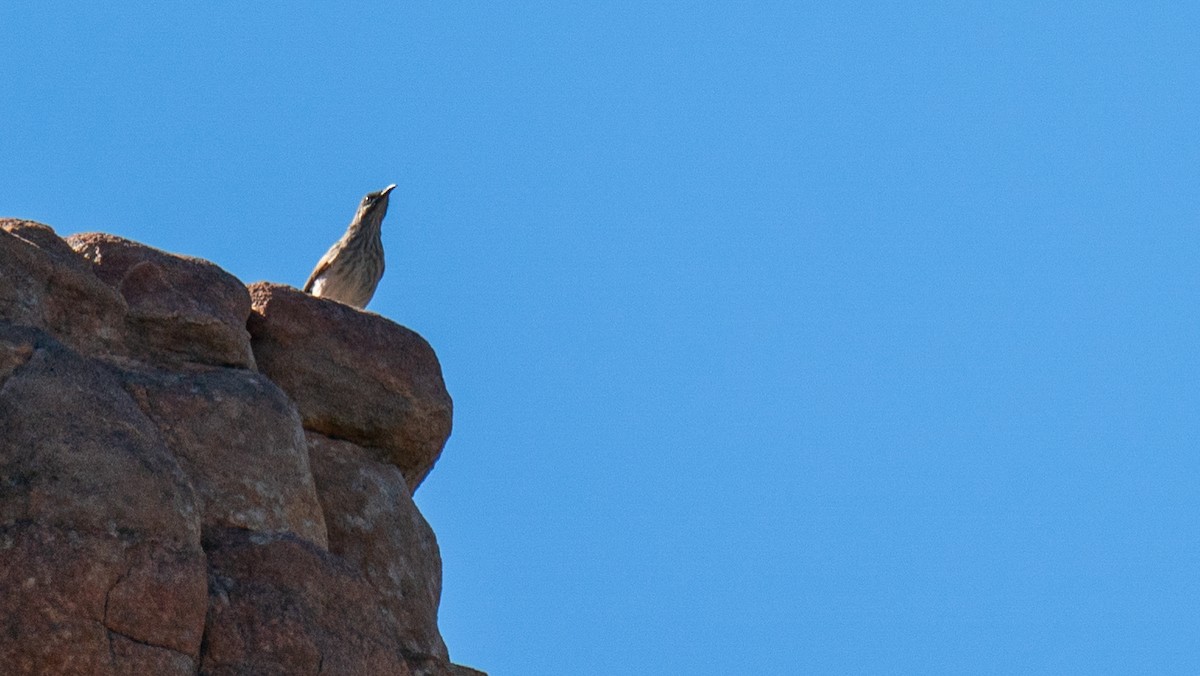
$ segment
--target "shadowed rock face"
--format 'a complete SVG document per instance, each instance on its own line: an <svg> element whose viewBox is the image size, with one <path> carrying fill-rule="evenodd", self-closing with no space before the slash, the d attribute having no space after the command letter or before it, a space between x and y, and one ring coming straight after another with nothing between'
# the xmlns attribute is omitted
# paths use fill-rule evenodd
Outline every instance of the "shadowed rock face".
<svg viewBox="0 0 1200 676"><path fill-rule="evenodd" d="M0 486L4 486L0 506L0 523L30 522L91 532L144 534L186 546L199 543L198 516L191 484L154 426L105 366L76 354L40 330L0 324L0 352L27 358L10 370L0 386Z"/></svg>
<svg viewBox="0 0 1200 676"><path fill-rule="evenodd" d="M433 465L450 431L451 406L433 350L418 335L383 318L274 285L254 285L254 313L245 286L211 263L166 253L109 235L91 234L60 240L50 228L28 221L0 220L0 599L0 674L411 674L419 676L479 673L450 663L436 624L442 569L436 539L409 496Z"/></svg>
<svg viewBox="0 0 1200 676"><path fill-rule="evenodd" d="M200 541L199 514L191 484L154 426L104 367L75 353L37 329L0 324L0 354L27 355L23 362L10 368L0 384L0 594L6 609L0 616L0 661L6 673L125 673L129 663L148 660L160 666L170 664L187 673L199 655L205 615L206 564Z"/></svg>
<svg viewBox="0 0 1200 676"><path fill-rule="evenodd" d="M377 592L351 566L298 538L251 534L244 531L226 531L206 540L210 571L209 584L210 612L201 671L206 674L278 673L283 674L389 674L406 675L410 673L393 623L376 601Z"/></svg>
<svg viewBox="0 0 1200 676"><path fill-rule="evenodd" d="M441 562L435 535L412 501L404 478L397 467L374 460L363 448L309 431L307 438L318 494L326 513L330 550L358 569L379 593L378 602L397 622L402 644L408 652L447 659L446 647L436 630L437 609L440 598Z"/></svg>
<svg viewBox="0 0 1200 676"><path fill-rule="evenodd" d="M177 549L141 536L117 538L102 534L23 523L0 526L0 588L4 594L5 611L0 614L0 662L6 674L194 674L205 624L207 579L205 558L201 548Z"/></svg>

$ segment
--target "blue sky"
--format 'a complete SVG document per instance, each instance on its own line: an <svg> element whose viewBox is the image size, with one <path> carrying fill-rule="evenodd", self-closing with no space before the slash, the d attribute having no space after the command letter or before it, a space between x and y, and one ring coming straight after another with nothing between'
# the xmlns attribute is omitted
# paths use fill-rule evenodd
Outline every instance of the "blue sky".
<svg viewBox="0 0 1200 676"><path fill-rule="evenodd" d="M456 406L455 435L416 499L438 534L446 567L441 627L455 659L499 674L1194 673L1200 671L1199 370L1200 223L1200 11L1136 3L329 3L321 8L223 2L187 6L7 2L0 9L0 158L0 213L46 221L64 234L99 229L216 262L246 281L299 283L344 227L362 193L397 183L384 233L389 269L370 308L424 334L438 350Z"/></svg>

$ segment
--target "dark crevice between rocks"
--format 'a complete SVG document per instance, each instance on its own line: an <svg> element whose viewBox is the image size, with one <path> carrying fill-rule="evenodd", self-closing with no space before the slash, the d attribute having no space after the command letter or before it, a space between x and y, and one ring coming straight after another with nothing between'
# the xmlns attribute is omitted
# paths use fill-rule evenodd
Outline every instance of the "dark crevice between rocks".
<svg viewBox="0 0 1200 676"><path fill-rule="evenodd" d="M109 587L106 592L102 620L107 629L108 626L109 606L111 594L115 589L132 571L133 563L130 563L126 568L125 572L119 575Z"/></svg>
<svg viewBox="0 0 1200 676"><path fill-rule="evenodd" d="M213 604L210 596L199 648L195 662L196 666L196 673L199 674L204 664L205 659L209 652L210 630L212 623Z"/></svg>
<svg viewBox="0 0 1200 676"><path fill-rule="evenodd" d="M110 663L115 670L118 666L118 662L115 651L113 640L114 632L105 625L107 643L110 659Z"/></svg>
<svg viewBox="0 0 1200 676"><path fill-rule="evenodd" d="M411 650L400 647L399 653L407 665L414 670L414 674L426 669L432 665L437 665L448 668L449 661L435 655Z"/></svg>
<svg viewBox="0 0 1200 676"><path fill-rule="evenodd" d="M128 578L132 572L134 564L130 563L124 573L120 574L107 590L105 596L102 624L105 628L108 634L109 649L115 666L115 654L112 643L114 635L120 636L134 643L148 647L166 650L183 655L191 659L191 656L165 645L161 645L146 641L112 628L109 623L109 608L111 594L122 581Z"/></svg>
<svg viewBox="0 0 1200 676"><path fill-rule="evenodd" d="M115 651L113 647L113 637L118 636L138 645L154 649L165 650L183 656L192 662L193 658L189 655L169 647L145 641L105 626L108 638L110 655L113 661L114 667L116 666L116 660Z"/></svg>
<svg viewBox="0 0 1200 676"><path fill-rule="evenodd" d="M407 487L410 496L414 496L417 489L432 469L431 467L418 479L414 482L407 476L405 468L386 458L389 451L378 446L367 445L349 436L313 427L302 425L303 430L307 433L318 435L330 440L351 444L364 451L368 459L379 464L396 468L400 473Z"/></svg>
<svg viewBox="0 0 1200 676"><path fill-rule="evenodd" d="M315 543L291 531L266 531L234 525L222 524L202 529L201 536L201 547L206 556L214 550L226 548L234 544L243 544L247 542L256 545L260 545L278 540L284 540L302 543L319 548Z"/></svg>
<svg viewBox="0 0 1200 676"><path fill-rule="evenodd" d="M190 660L191 656L169 647L138 639L128 634L106 627L110 635L110 642L113 635L119 636L139 645L152 648L165 650L185 656Z"/></svg>
<svg viewBox="0 0 1200 676"><path fill-rule="evenodd" d="M220 546L214 534L202 532L201 547L205 555L205 560L207 583L207 608L196 660L196 673L200 674L203 669L210 647L210 632L214 622L214 607L218 602L228 604L229 600L229 591L232 585L230 580L219 575L211 563L209 556L212 550Z"/></svg>

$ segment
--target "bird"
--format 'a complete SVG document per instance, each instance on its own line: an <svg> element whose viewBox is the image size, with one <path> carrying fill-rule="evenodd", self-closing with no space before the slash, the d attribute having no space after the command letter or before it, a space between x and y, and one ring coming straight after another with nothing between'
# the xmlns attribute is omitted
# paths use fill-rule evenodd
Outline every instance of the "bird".
<svg viewBox="0 0 1200 676"><path fill-rule="evenodd" d="M320 259L305 283L303 291L314 296L333 300L362 309L369 303L384 272L384 253L381 240L381 225L387 211L389 195L397 185L393 184L378 191L365 194L345 233Z"/></svg>

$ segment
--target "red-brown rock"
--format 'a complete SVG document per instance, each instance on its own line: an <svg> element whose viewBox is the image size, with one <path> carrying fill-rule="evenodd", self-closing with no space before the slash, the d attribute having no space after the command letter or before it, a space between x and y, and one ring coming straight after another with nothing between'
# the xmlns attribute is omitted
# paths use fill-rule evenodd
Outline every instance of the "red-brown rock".
<svg viewBox="0 0 1200 676"><path fill-rule="evenodd" d="M274 285L256 285L255 348L265 357L259 374L245 327L250 296L236 279L208 263L168 254L107 235L81 235L65 241L39 223L0 220L0 600L0 674L382 674L452 676L480 673L450 664L436 624L441 571L436 539L409 496L437 458L450 430L451 405L434 352L419 336L380 317Z"/></svg>
<svg viewBox="0 0 1200 676"><path fill-rule="evenodd" d="M0 393L0 524L27 520L89 532L143 534L183 545L199 543L199 516L189 482L162 441L158 431L105 368L82 357L36 329L0 324L0 354L29 357L9 372Z"/></svg>
<svg viewBox="0 0 1200 676"><path fill-rule="evenodd" d="M79 256L47 226L30 221L3 218L0 222L0 322L45 329L64 343L86 354L103 354L121 351L125 335L126 303L117 292L97 278L86 261Z"/></svg>
<svg viewBox="0 0 1200 676"><path fill-rule="evenodd" d="M236 527L253 531L292 533L325 548L327 540L324 519L313 483L306 443L297 409L284 393L263 375L240 369L215 369L198 372L174 372L146 369L122 373L126 388L158 428L196 490L204 529Z"/></svg>
<svg viewBox="0 0 1200 676"><path fill-rule="evenodd" d="M43 527L27 523L0 527L0 589L3 593L4 612L0 614L0 667L6 676L22 674L138 674L147 676L194 673L203 629L206 605L205 565L201 556L165 549L154 543L131 544L110 536ZM144 578L137 566L157 559Z"/></svg>
<svg viewBox="0 0 1200 676"><path fill-rule="evenodd" d="M360 447L310 432L308 436L312 467L329 532L329 549L361 573L378 594L380 603L397 621L401 643L409 653L429 655L440 660L449 659L437 626L437 609L440 598L441 562L435 535L413 502L403 476L395 466L374 460Z"/></svg>
<svg viewBox="0 0 1200 676"><path fill-rule="evenodd" d="M189 484L155 429L105 368L73 352L37 329L0 324L0 354L15 355L0 386L0 590L7 611L0 615L0 664L4 673L140 673L121 660L144 659L146 651L124 651L121 658L112 648L116 636L175 654L158 656L176 664L192 664L199 653L206 607L204 559L199 537L199 516Z"/></svg>
<svg viewBox="0 0 1200 676"><path fill-rule="evenodd" d="M110 633L110 645L114 667L113 673L122 676L192 676L197 673L196 659L167 649L133 640L121 635Z"/></svg>
<svg viewBox="0 0 1200 676"><path fill-rule="evenodd" d="M377 602L376 592L342 561L305 541L288 536L272 536L228 530L206 543L210 567L209 590L211 604L200 673L215 676L230 674L360 674L409 676L393 623Z"/></svg>
<svg viewBox="0 0 1200 676"><path fill-rule="evenodd" d="M4 612L0 614L0 663L8 674L111 674L113 666L109 648L108 631L103 622L105 593L119 574L119 544L114 538L70 535L58 529L42 527L27 523L0 526L0 592L4 600Z"/></svg>
<svg viewBox="0 0 1200 676"><path fill-rule="evenodd" d="M162 546L157 540L137 544L126 544L122 562L124 567L106 594L104 623L110 631L133 640L194 658L198 656L200 633L206 613L206 566L201 551L193 549L173 549Z"/></svg>
<svg viewBox="0 0 1200 676"><path fill-rule="evenodd" d="M245 326L249 310L249 298L243 283L209 261L167 253L142 244L104 233L88 233L69 237L66 242L77 252L92 263L97 276L119 292L128 305L129 338L132 350L143 361L187 362L253 368L254 363Z"/></svg>
<svg viewBox="0 0 1200 676"><path fill-rule="evenodd" d="M306 429L362 445L378 458L400 468L412 491L419 485L438 457L451 430L452 402L443 382L440 365L431 347L417 333L379 316L328 300L316 298L288 286L258 282L250 287L254 307L248 325L258 366L297 403Z"/></svg>

